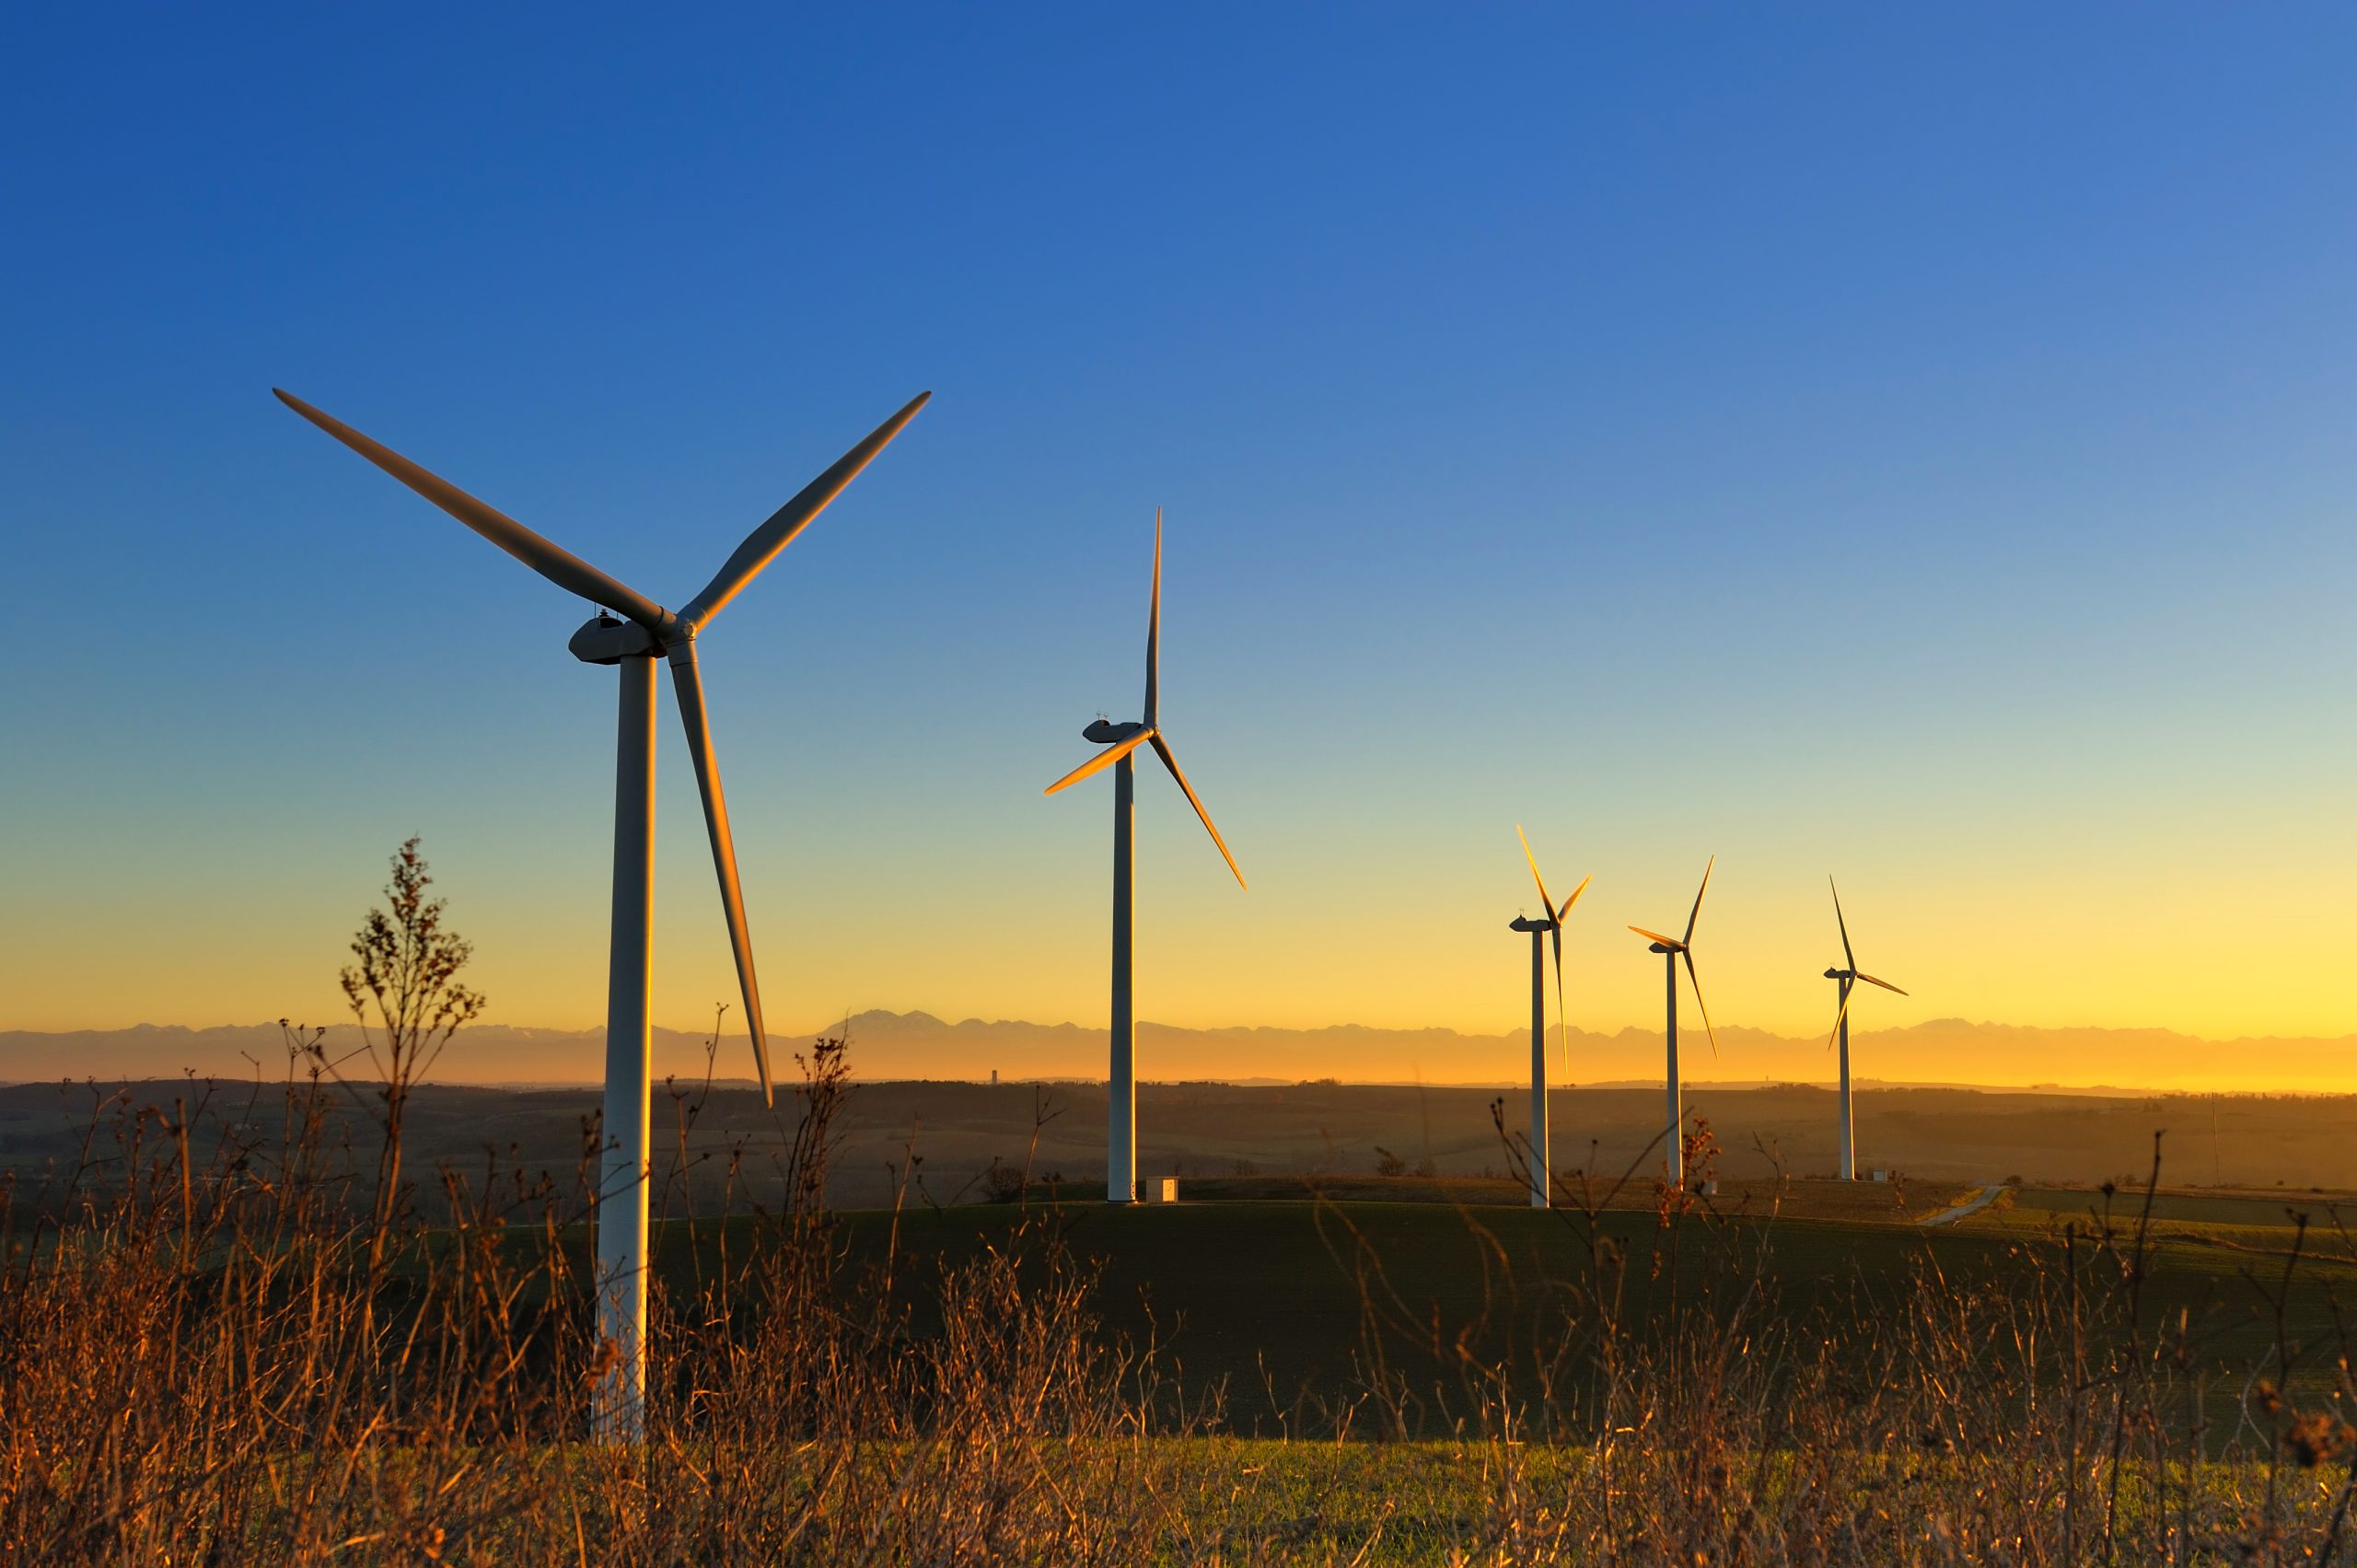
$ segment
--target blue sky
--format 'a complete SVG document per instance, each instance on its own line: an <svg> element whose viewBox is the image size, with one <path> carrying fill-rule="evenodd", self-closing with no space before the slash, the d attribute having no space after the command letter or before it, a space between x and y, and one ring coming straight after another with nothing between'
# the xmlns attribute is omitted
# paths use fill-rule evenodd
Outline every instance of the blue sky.
<svg viewBox="0 0 2357 1568"><path fill-rule="evenodd" d="M1652 1021L1655 975L1623 923L1670 919L1714 852L1713 1012L1795 1033L1822 1023L1829 869L1916 994L1891 1013L2249 1032L2354 1030L2350 599L2357 369L2357 17L2290 7L840 8L702 14L392 8L66 9L14 16L0 60L1 191L15 238L0 258L0 517L26 636L0 707L0 1028L326 1015L342 946L398 839L422 831L505 1022L585 1025L600 1011L612 680L563 654L579 608L278 409L281 384L398 447L667 603L687 598L749 526L916 389L936 397L900 442L712 628L704 658L772 1015L790 1028L854 1005L1090 1021L1103 1017L1104 791L1039 800L1094 713L1134 710L1152 507L1169 515L1165 718L1254 887L1238 896L1172 789L1142 784L1141 1007L1172 1022L1505 1025L1518 1007L1519 820L1561 880L1596 871L1595 918L1572 937L1581 1023ZM733 989L683 757L665 756L658 1017L688 1024Z"/></svg>

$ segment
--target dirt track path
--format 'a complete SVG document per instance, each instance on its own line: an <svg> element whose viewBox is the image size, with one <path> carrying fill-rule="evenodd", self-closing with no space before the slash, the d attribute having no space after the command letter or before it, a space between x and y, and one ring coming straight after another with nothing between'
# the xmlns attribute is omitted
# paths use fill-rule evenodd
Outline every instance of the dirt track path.
<svg viewBox="0 0 2357 1568"><path fill-rule="evenodd" d="M1968 1216L1986 1207L2008 1190L2007 1184L2000 1182L1983 1186L1968 1200L1919 1221L1922 1226L1933 1226L1950 1224Z"/></svg>

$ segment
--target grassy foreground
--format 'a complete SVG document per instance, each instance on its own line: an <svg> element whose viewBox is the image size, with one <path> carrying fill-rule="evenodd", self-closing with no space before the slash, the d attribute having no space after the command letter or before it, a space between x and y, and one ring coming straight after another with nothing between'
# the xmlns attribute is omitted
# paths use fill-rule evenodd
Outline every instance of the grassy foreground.
<svg viewBox="0 0 2357 1568"><path fill-rule="evenodd" d="M785 1208L676 1218L659 1233L648 1444L627 1451L586 1442L610 1356L590 1314L582 1191L497 1166L371 1194L354 1174L368 1158L325 1142L318 1079L224 1114L214 1139L134 1114L93 1129L88 1156L41 1191L10 1193L0 1283L0 1558L29 1562L579 1563L2354 1562L2350 1373L2340 1310L2352 1254L2328 1227L2163 1203L2161 1191L1998 1203L1953 1227L1915 1223L1961 1194L1764 1188L1693 1200L1635 1183L1573 1211L1326 1198L1145 1205L1036 1203L829 1214L819 1201L840 1083L820 1061L781 1150Z"/></svg>

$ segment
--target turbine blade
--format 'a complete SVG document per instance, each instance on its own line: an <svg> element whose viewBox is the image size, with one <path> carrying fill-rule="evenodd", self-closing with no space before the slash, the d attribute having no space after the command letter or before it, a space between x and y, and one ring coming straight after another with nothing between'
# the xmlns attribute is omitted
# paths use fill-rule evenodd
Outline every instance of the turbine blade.
<svg viewBox="0 0 2357 1568"><path fill-rule="evenodd" d="M804 488L744 540L704 589L680 611L680 619L691 628L701 628L759 574L814 517L826 507L899 433L929 399L930 391L919 394Z"/></svg>
<svg viewBox="0 0 2357 1568"><path fill-rule="evenodd" d="M1550 921L1549 933L1551 943L1559 1003L1558 1016L1560 1021L1562 1012L1563 989L1562 929L1560 923Z"/></svg>
<svg viewBox="0 0 2357 1568"><path fill-rule="evenodd" d="M1854 958L1839 900L1838 891L1832 877L1829 875L1829 885L1831 889L1837 913L1837 923L1840 930L1845 957L1845 966L1854 973L1856 970Z"/></svg>
<svg viewBox="0 0 2357 1568"><path fill-rule="evenodd" d="M1556 907L1550 899L1522 826L1518 823L1516 830L1542 901L1542 907L1551 921L1555 916Z"/></svg>
<svg viewBox="0 0 2357 1568"><path fill-rule="evenodd" d="M506 552L566 590L616 610L663 640L671 631L672 617L659 606L467 493L283 389L273 389L274 395L286 406Z"/></svg>
<svg viewBox="0 0 2357 1568"><path fill-rule="evenodd" d="M1701 903L1715 861L1713 854L1706 865L1706 872L1698 891L1686 930L1685 942L1689 945Z"/></svg>
<svg viewBox="0 0 2357 1568"><path fill-rule="evenodd" d="M1840 999L1836 1016L1827 1040L1827 1050L1830 1050L1836 1042L1854 988L1849 985L1843 985L1840 990Z"/></svg>
<svg viewBox="0 0 2357 1568"><path fill-rule="evenodd" d="M1150 606L1149 631L1146 653L1146 672L1144 722L1151 729L1158 723L1158 631L1162 545L1162 511L1156 506L1155 539Z"/></svg>
<svg viewBox="0 0 2357 1568"><path fill-rule="evenodd" d="M1639 927L1630 925L1628 929L1674 951L1685 951L1686 944L1677 939Z"/></svg>
<svg viewBox="0 0 2357 1568"><path fill-rule="evenodd" d="M1714 1058L1718 1055L1714 1033L1689 948L1680 948L1680 955L1686 966L1699 1009L1702 1014Z"/></svg>
<svg viewBox="0 0 2357 1568"><path fill-rule="evenodd" d="M765 1102L773 1105L773 1089L753 958L726 803L708 723L693 639L682 636L670 646L668 656L690 755L694 766L712 848L723 907L746 1010L745 1014Z"/></svg>
<svg viewBox="0 0 2357 1568"><path fill-rule="evenodd" d="M1146 734L1155 752L1184 793L1237 880L1240 889L1248 887L1232 855L1204 807L1186 779L1166 740L1158 730L1147 730Z"/></svg>
<svg viewBox="0 0 2357 1568"><path fill-rule="evenodd" d="M1857 979L1902 995L1909 994L1904 990L1876 977L1863 972L1852 970Z"/></svg>
<svg viewBox="0 0 2357 1568"><path fill-rule="evenodd" d="M1584 879L1567 898L1554 915L1559 922L1575 905L1593 879L1592 874Z"/></svg>
<svg viewBox="0 0 2357 1568"><path fill-rule="evenodd" d="M1570 1070L1567 1010L1560 924L1554 932L1554 965L1558 1000L1557 1021L1566 1077L1568 1081Z"/></svg>
<svg viewBox="0 0 2357 1568"><path fill-rule="evenodd" d="M1052 795L1105 769L1146 743L1155 732L1149 729L1144 729L1121 741L1106 749L1046 788L1042 795Z"/></svg>

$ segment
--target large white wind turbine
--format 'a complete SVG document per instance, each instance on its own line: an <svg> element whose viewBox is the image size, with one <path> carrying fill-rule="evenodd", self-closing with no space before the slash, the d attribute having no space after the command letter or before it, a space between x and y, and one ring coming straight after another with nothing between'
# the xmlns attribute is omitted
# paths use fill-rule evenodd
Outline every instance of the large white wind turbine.
<svg viewBox="0 0 2357 1568"><path fill-rule="evenodd" d="M553 583L598 608L568 641L569 651L585 663L621 667L602 1163L598 1193L597 1282L600 1334L617 1352L598 1392L598 1434L611 1441L635 1443L643 1436L650 1137L651 1052L649 1005L656 659L668 662L700 791L758 1073L766 1100L773 1095L762 1016L729 826L697 664L696 638L708 623L911 419L931 394L914 398L750 533L702 591L677 611L663 608L481 501L282 389L275 394L291 409Z"/></svg>
<svg viewBox="0 0 2357 1568"><path fill-rule="evenodd" d="M1518 916L1508 928L1531 935L1531 1066L1530 1159L1531 1205L1543 1208L1550 1206L1551 1198L1547 1068L1544 1046L1545 1015L1543 997L1544 958L1538 935L1543 933L1551 935L1555 966L1559 1027L1565 1028L1564 1050L1568 1065L1568 1040L1562 964L1562 922L1593 879L1586 877L1559 906L1551 901L1522 827L1516 829L1547 915L1538 922Z"/></svg>
<svg viewBox="0 0 2357 1568"><path fill-rule="evenodd" d="M1109 766L1115 769L1110 1055L1109 1081L1109 1136L1108 1202L1132 1202L1136 1197L1135 1089L1132 971L1132 919L1133 876L1133 752L1149 744L1190 803L1241 887L1246 883L1220 833L1183 774L1158 723L1158 632L1162 519L1157 507L1149 621L1143 721L1116 724L1101 717L1084 727L1084 738L1109 748L1045 789L1051 796Z"/></svg>
<svg viewBox="0 0 2357 1568"><path fill-rule="evenodd" d="M1851 1063L1847 1016L1854 982L1860 980L1903 995L1908 993L1895 985L1857 969L1832 877L1829 876L1844 955L1846 968L1828 969L1824 977L1839 982L1839 1003L1834 1028L1829 1039L1829 1048L1838 1038L1840 1054L1839 1122L1836 1178L1843 1181L1854 1180L1854 1152Z"/></svg>
<svg viewBox="0 0 2357 1568"><path fill-rule="evenodd" d="M1682 1100L1678 1040L1678 964L1682 958L1706 1027L1706 1035L1716 1056L1715 1038L1694 968L1692 942L1695 924L1714 862L1713 855L1707 865L1682 938L1674 938L1631 925L1628 929L1650 939L1650 951L1665 955L1666 991L1666 1156L1668 1184L1675 1188L1683 1184Z"/></svg>

